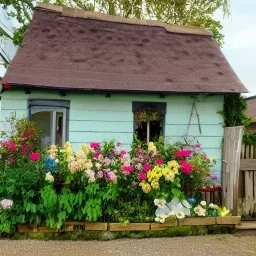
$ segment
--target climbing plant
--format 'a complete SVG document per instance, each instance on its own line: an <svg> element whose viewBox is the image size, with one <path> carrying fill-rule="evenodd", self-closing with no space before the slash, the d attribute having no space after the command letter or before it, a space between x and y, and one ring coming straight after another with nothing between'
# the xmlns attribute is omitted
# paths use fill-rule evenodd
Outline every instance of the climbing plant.
<svg viewBox="0 0 256 256"><path fill-rule="evenodd" d="M226 95L224 99L224 106L223 111L218 112L222 115L224 119L224 123L226 127L239 126L243 125L245 126L249 126L251 122L251 117L250 117L245 114L245 110L247 109L247 103L244 98L241 95L238 94L234 95Z"/></svg>

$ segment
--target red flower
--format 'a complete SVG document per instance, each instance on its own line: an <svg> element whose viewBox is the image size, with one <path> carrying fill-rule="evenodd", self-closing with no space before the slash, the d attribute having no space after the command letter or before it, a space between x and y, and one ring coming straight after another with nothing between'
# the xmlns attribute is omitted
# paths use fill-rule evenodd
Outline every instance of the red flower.
<svg viewBox="0 0 256 256"><path fill-rule="evenodd" d="M155 163L159 165L163 165L164 163L165 162L161 159L157 159L156 158Z"/></svg>
<svg viewBox="0 0 256 256"><path fill-rule="evenodd" d="M142 181L144 181L147 177L146 173L141 172L139 175L139 179Z"/></svg>
<svg viewBox="0 0 256 256"><path fill-rule="evenodd" d="M8 90L8 89L12 89L12 86L7 82L2 82L4 81L0 82L0 85L1 83L4 87L4 88Z"/></svg>
<svg viewBox="0 0 256 256"><path fill-rule="evenodd" d="M91 148L96 148L100 147L100 142L92 142L90 145Z"/></svg>
<svg viewBox="0 0 256 256"><path fill-rule="evenodd" d="M40 157L39 153L38 152L34 152L30 154L29 157L32 161L37 161Z"/></svg>

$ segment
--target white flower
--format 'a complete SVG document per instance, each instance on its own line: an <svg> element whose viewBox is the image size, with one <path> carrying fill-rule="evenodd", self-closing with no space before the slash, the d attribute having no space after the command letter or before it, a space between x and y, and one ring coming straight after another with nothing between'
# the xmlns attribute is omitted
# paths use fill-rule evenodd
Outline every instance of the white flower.
<svg viewBox="0 0 256 256"><path fill-rule="evenodd" d="M175 214L178 220L179 219L183 219L185 216L184 212L180 211L176 212Z"/></svg>
<svg viewBox="0 0 256 256"><path fill-rule="evenodd" d="M194 212L199 216L205 216L206 214L206 209L202 208L199 204L198 206L194 208Z"/></svg>
<svg viewBox="0 0 256 256"><path fill-rule="evenodd" d="M159 216L158 218L157 216L155 219L155 222L159 222L160 220Z"/></svg>
<svg viewBox="0 0 256 256"><path fill-rule="evenodd" d="M50 182L54 182L54 178L50 172L47 172L46 175L45 180Z"/></svg>
<svg viewBox="0 0 256 256"><path fill-rule="evenodd" d="M210 203L209 206L209 208L216 209L218 209L218 206L216 204Z"/></svg>
<svg viewBox="0 0 256 256"><path fill-rule="evenodd" d="M201 200L200 205L205 206L206 206L206 201L202 201Z"/></svg>
<svg viewBox="0 0 256 256"><path fill-rule="evenodd" d="M100 163L96 163L95 166L98 170L101 168L101 164Z"/></svg>
<svg viewBox="0 0 256 256"><path fill-rule="evenodd" d="M175 212L171 211L172 212L169 212L168 216L171 217L171 216L175 216L176 215Z"/></svg>
<svg viewBox="0 0 256 256"><path fill-rule="evenodd" d="M10 209L12 207L13 203L13 201L8 199L2 199L4 200L0 201L0 206L4 209Z"/></svg>
<svg viewBox="0 0 256 256"><path fill-rule="evenodd" d="M154 204L160 208L163 208L165 206L166 202L166 200L162 198L158 199L156 199L154 200Z"/></svg>
<svg viewBox="0 0 256 256"><path fill-rule="evenodd" d="M162 217L159 222L162 223L166 222L165 221L164 217L163 219Z"/></svg>

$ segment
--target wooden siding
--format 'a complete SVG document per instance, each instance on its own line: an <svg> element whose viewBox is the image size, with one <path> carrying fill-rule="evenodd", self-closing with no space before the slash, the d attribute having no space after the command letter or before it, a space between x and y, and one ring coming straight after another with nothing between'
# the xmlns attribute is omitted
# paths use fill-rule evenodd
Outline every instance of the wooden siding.
<svg viewBox="0 0 256 256"><path fill-rule="evenodd" d="M0 124L2 128L5 122L5 117L13 113L19 118L28 115L28 99L45 99L70 100L69 135L69 140L77 150L81 143L88 143L92 141L101 141L114 139L123 143L125 149L129 149L133 136L133 123L134 119L132 111L132 102L167 102L165 122L165 141L172 143L178 141L184 142L184 136L187 131L192 105L195 100L195 96L188 96L174 95L161 98L156 95L136 95L128 94L124 95L118 94L111 94L111 98L106 98L105 94L67 93L67 97L61 97L58 92L34 91L30 94L25 94L24 91L7 91L1 95L2 101L0 115ZM222 151L221 151L223 140L224 130L222 126L223 121L221 115L216 112L223 109L223 96L207 96L203 95L198 97L196 104L196 108L200 117L201 135L199 131L198 120L195 111L192 116L188 133L188 141L195 143L200 143L202 147L210 157L217 157L217 162L214 171L220 178Z"/></svg>

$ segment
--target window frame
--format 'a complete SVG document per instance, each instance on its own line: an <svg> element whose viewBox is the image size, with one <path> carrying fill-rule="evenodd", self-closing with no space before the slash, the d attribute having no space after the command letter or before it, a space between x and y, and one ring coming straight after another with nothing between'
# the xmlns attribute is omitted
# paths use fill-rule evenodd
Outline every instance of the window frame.
<svg viewBox="0 0 256 256"><path fill-rule="evenodd" d="M28 103L28 115L30 120L32 119L32 115L36 113L38 113L48 111L52 112L52 117L51 134L52 132L51 144L56 144L56 140L57 122L56 123L57 112L59 112L63 113L63 124L62 122L63 129L62 140L62 144L63 146L67 140L68 142L69 136L69 119L70 101L54 100L50 100L36 99L34 100L29 100Z"/></svg>
<svg viewBox="0 0 256 256"><path fill-rule="evenodd" d="M135 117L135 113L139 110L143 108L148 108L157 109L163 116L163 121L162 126L163 124L162 131L162 135L165 139L165 135L166 117L167 103L165 102L156 102L138 101L133 101L132 103L133 121L133 131L135 134L136 122Z"/></svg>

